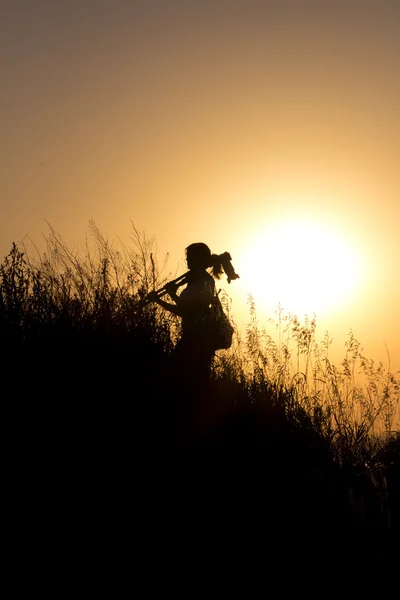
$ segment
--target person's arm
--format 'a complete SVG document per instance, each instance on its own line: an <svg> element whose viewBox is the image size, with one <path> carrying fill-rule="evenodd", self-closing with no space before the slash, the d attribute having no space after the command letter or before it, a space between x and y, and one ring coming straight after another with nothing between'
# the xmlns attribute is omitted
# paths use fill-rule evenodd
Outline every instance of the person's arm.
<svg viewBox="0 0 400 600"><path fill-rule="evenodd" d="M170 282L165 285L165 289L168 294L176 304L177 305L179 306L180 302L180 298L177 294L177 290L180 285L178 285L173 282Z"/></svg>
<svg viewBox="0 0 400 600"><path fill-rule="evenodd" d="M180 317L181 317L185 316L183 315L184 311L176 304L172 304L165 301L159 298L155 299L155 300L159 306Z"/></svg>
<svg viewBox="0 0 400 600"><path fill-rule="evenodd" d="M170 297L174 300L175 304L172 304L163 300L158 296L157 292L151 292L148 297L148 301L155 302L160 306L166 310L180 317L183 317L187 311L178 304L180 304L179 297L176 292L177 292L178 286L172 282L166 284L165 288Z"/></svg>

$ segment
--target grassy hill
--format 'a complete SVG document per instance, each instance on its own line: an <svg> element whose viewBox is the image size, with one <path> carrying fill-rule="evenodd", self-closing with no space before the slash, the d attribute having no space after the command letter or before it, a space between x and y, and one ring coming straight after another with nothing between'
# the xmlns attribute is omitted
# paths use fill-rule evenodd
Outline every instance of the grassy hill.
<svg viewBox="0 0 400 600"><path fill-rule="evenodd" d="M70 251L52 229L48 238L46 255L30 256L15 243L0 267L0 342L2 347L3 401L11 481L11 504L19 510L21 528L33 535L50 535L51 523L66 535L100 544L110 537L140 539L142 550L158 544L175 557L180 569L196 577L205 569L270 572L299 570L337 579L375 574L384 578L397 565L400 526L400 433L395 418L400 392L397 376L362 356L357 340L350 338L344 361L336 367L328 359L329 338L320 347L314 341L315 322L300 323L297 317L280 315L281 346L260 329L252 303L246 339L236 339L231 350L217 353L209 379L194 382L170 365L180 322L154 305L144 303L146 294L164 283L151 244L134 230L132 248L115 249L91 223L96 252L83 255ZM361 369L366 380L363 389L356 384L355 370Z"/></svg>

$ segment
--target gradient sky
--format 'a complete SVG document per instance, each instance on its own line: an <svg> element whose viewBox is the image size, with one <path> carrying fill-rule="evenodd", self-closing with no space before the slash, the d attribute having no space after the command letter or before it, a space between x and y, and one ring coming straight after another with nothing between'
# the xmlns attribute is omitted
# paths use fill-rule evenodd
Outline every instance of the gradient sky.
<svg viewBox="0 0 400 600"><path fill-rule="evenodd" d="M400 146L399 108L400 104L400 4L399 0L241 1L0 0L0 200L1 204L0 251L3 258L13 243L28 236L40 246L49 222L68 244L82 244L91 218L105 235L129 241L133 225L156 240L160 263L169 252L168 266L175 276L184 271L184 248L193 241L205 241L215 253L229 251L241 280L221 285L232 296L234 317L240 322L247 319L247 294L254 293L261 318L272 316L280 284L285 283L285 299L291 311L304 310L318 296L317 322L322 332L327 329L341 349L351 327L368 357L386 362L386 343L396 367L400 369ZM300 288L316 291L301 304L295 302ZM344 291L336 301L335 291Z"/></svg>

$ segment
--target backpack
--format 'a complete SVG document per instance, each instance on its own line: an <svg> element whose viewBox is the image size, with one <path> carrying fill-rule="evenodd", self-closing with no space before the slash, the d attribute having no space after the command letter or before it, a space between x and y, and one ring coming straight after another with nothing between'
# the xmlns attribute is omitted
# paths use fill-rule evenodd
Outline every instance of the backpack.
<svg viewBox="0 0 400 600"><path fill-rule="evenodd" d="M209 347L214 351L222 349L227 349L231 348L234 329L228 317L225 313L218 294L215 294L209 308L204 316L201 320L202 337L208 347Z"/></svg>

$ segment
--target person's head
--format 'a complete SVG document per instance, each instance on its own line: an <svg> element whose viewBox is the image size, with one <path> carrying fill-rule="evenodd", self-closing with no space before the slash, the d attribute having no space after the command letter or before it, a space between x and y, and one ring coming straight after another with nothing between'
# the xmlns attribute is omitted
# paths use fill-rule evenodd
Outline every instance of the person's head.
<svg viewBox="0 0 400 600"><path fill-rule="evenodd" d="M186 249L186 258L187 264L189 269L206 269L211 266L211 252L208 246L203 243L199 242L190 244Z"/></svg>
<svg viewBox="0 0 400 600"><path fill-rule="evenodd" d="M186 257L187 265L190 270L196 271L204 269L212 268L212 274L216 279L220 278L224 271L222 259L220 255L212 254L210 248L205 243L199 242L190 244L186 249Z"/></svg>

